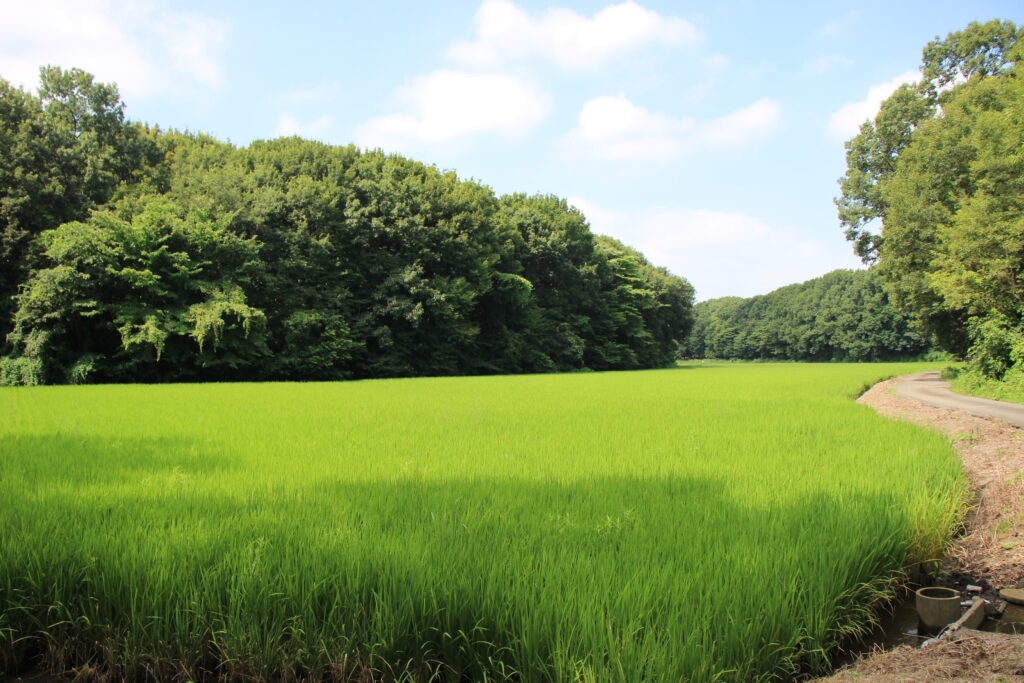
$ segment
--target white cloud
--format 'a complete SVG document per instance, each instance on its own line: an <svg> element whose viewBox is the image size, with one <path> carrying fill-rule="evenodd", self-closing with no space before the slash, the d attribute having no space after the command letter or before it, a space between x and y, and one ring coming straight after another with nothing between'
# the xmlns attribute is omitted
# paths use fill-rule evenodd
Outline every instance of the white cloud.
<svg viewBox="0 0 1024 683"><path fill-rule="evenodd" d="M665 254L676 250L700 247L737 245L761 237L769 232L768 227L757 219L740 213L705 210L686 210L655 206L647 207L632 215L608 210L582 198L573 197L568 199L569 203L580 209L588 219L594 232L608 234L638 247L644 245L655 253Z"/></svg>
<svg viewBox="0 0 1024 683"><path fill-rule="evenodd" d="M701 59L699 63L699 81L688 90L688 97L695 100L699 100L716 87L722 75L731 65L729 58L720 54L713 54Z"/></svg>
<svg viewBox="0 0 1024 683"><path fill-rule="evenodd" d="M163 9L154 2L116 2L109 0L50 0L46 2L6 3L0 23L0 75L12 82L30 88L37 87L39 65L54 64L65 68L78 67L90 72L100 81L115 81L125 99L142 98L165 90L178 91L191 86L217 87L224 84L223 54L230 28L222 22L198 13Z"/></svg>
<svg viewBox="0 0 1024 683"><path fill-rule="evenodd" d="M593 231L598 233L615 237L622 232L621 225L626 218L625 214L604 208L582 197L567 197L567 202L581 211L587 219Z"/></svg>
<svg viewBox="0 0 1024 683"><path fill-rule="evenodd" d="M756 217L736 212L682 209L659 206L650 206L627 212L609 210L583 198L575 197L568 200L583 212L595 232L610 235L639 250L652 262L688 279L696 287L698 300L730 295L747 296L764 293L785 285L806 280L838 268L853 268L859 265L844 243L837 248L807 239L792 228L772 225Z"/></svg>
<svg viewBox="0 0 1024 683"><path fill-rule="evenodd" d="M776 128L781 119L781 105L776 101L768 98L764 98L737 111L710 121L703 125L699 133L699 139L703 142L715 145L742 146L766 135Z"/></svg>
<svg viewBox="0 0 1024 683"><path fill-rule="evenodd" d="M631 102L622 94L615 96L602 96L587 101L580 110L576 125L564 139L570 150L578 154L609 160L666 161L676 159L693 148L704 145L717 146L740 146L749 144L774 130L781 117L781 108L775 100L763 99L730 114L698 124L691 118L678 118L659 112L651 112Z"/></svg>
<svg viewBox="0 0 1024 683"><path fill-rule="evenodd" d="M569 139L577 143L582 148L601 158L612 160L633 159L662 160L674 158L681 154L686 140L685 136L694 126L692 119L676 119L663 113L654 113L635 105L621 94L617 96L604 96L592 99L584 104L579 114L577 124L569 134Z"/></svg>
<svg viewBox="0 0 1024 683"><path fill-rule="evenodd" d="M305 123L300 123L293 114L286 112L280 116L273 137L298 136L309 139L323 139L333 124L332 116L326 115Z"/></svg>
<svg viewBox="0 0 1024 683"><path fill-rule="evenodd" d="M728 68L731 62L727 56L719 54L714 54L702 59L701 62L702 67L712 72L717 73Z"/></svg>
<svg viewBox="0 0 1024 683"><path fill-rule="evenodd" d="M590 18L564 8L551 8L537 19L509 0L484 0L474 16L476 35L474 40L454 43L449 49L448 56L461 63L478 67L489 67L505 62L539 57L550 59L564 68L575 69L597 67L610 59L647 45L677 45L698 42L700 33L692 24L678 17L665 17L630 0L605 7Z"/></svg>
<svg viewBox="0 0 1024 683"><path fill-rule="evenodd" d="M832 114L828 123L828 131L835 137L845 139L857 134L862 123L868 120L873 120L879 110L881 103L893 93L900 85L917 82L922 77L919 71L907 71L889 81L871 87L864 99L848 103Z"/></svg>
<svg viewBox="0 0 1024 683"><path fill-rule="evenodd" d="M842 55L829 54L827 55L822 55L805 63L804 70L805 75L812 76L820 76L838 67L848 66L854 63L852 60Z"/></svg>
<svg viewBox="0 0 1024 683"><path fill-rule="evenodd" d="M659 207L655 207L647 211L648 241L653 242L662 250L669 249L732 245L759 238L768 232L768 228L757 219L740 213L703 210L683 211Z"/></svg>
<svg viewBox="0 0 1024 683"><path fill-rule="evenodd" d="M548 114L547 95L510 75L469 73L449 70L437 70L416 78L399 92L399 97L409 105L413 113L401 113L371 118L358 129L357 138L363 145L391 148L406 141L436 143L480 133L494 133L514 137L524 134Z"/></svg>

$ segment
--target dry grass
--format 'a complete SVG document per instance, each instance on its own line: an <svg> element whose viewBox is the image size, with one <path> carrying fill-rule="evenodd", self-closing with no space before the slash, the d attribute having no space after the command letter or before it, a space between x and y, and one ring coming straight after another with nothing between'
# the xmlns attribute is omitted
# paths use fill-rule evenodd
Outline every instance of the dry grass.
<svg viewBox="0 0 1024 683"><path fill-rule="evenodd" d="M1024 637L969 630L964 630L956 640L943 642L921 649L904 646L889 651L879 652L863 658L850 667L829 678L834 683L853 681L860 683L880 683L944 681L970 683L1024 681Z"/></svg>
<svg viewBox="0 0 1024 683"><path fill-rule="evenodd" d="M969 577L992 591L1018 585L1024 580L1024 432L1002 421L977 417L960 411L938 408L897 396L892 390L896 380L889 380L876 385L858 400L889 418L910 422L941 432L949 437L960 457L974 492L974 505L966 521L965 533L954 541L944 565L945 574ZM965 629L955 639L920 649L907 646L872 652L825 680L833 682L881 683L939 681L961 681L967 683L1024 681L1024 637Z"/></svg>
<svg viewBox="0 0 1024 683"><path fill-rule="evenodd" d="M1024 431L998 420L982 418L958 411L934 407L897 396L891 389L896 380L889 380L873 387L859 399L882 414L895 419L908 421L939 431L949 437L961 458L975 495L974 506L968 518L968 531L954 542L947 560L946 571L968 574L986 582L994 589L1014 586L1024 579Z"/></svg>

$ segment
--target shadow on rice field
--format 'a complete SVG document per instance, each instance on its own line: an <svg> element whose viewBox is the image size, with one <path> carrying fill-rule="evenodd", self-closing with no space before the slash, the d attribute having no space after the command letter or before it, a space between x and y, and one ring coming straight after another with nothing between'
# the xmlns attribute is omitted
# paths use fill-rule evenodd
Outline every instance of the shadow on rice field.
<svg viewBox="0 0 1024 683"><path fill-rule="evenodd" d="M840 642L864 627L868 607L907 565L936 557L960 513L964 487L947 443L927 433L877 419L843 396L867 371L769 368L462 379L330 384L63 388L41 392L0 392L0 404L13 415L0 438L0 521L7 532L0 539L0 661L10 674L34 663L104 677L384 680L758 680L824 668Z"/></svg>

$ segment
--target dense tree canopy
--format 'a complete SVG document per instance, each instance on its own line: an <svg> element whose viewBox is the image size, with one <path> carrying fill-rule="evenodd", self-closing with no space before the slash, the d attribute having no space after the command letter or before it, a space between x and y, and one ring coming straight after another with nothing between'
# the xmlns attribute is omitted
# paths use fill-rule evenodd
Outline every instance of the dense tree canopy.
<svg viewBox="0 0 1024 683"><path fill-rule="evenodd" d="M95 83L86 73L46 69L39 97L2 84L0 133L25 150L0 161L0 207L7 308L0 310L0 326L7 334L7 356L0 361L0 380L9 383L223 379L319 379L655 367L672 362L691 324L692 286L617 241L592 234L584 216L557 196L496 195L486 186L399 156L290 138L255 142L241 149L205 136L146 130L125 122L115 88Z"/></svg>
<svg viewBox="0 0 1024 683"><path fill-rule="evenodd" d="M877 118L848 143L848 172L842 183L839 214L862 257L875 260L896 305L909 313L948 350L971 357L977 370L995 379L1024 363L1024 189L1024 86L1019 59L1024 51L1024 31L1010 22L995 21L971 26L925 47L922 83L902 88L884 103ZM872 219L881 219L882 231L874 235L869 228Z"/></svg>
<svg viewBox="0 0 1024 683"><path fill-rule="evenodd" d="M984 23L971 23L965 30L952 33L943 40L937 38L924 48L921 71L924 77L918 83L901 86L883 102L875 119L862 124L859 134L846 143L847 172L840 181L841 195L836 199L840 221L859 256L868 263L876 261L883 236L876 230L886 217L888 202L883 189L894 174L901 153L911 141L914 131L924 121L936 116L961 82L996 75L1004 75L1012 64L1012 53L1022 33L1012 22L995 20Z"/></svg>
<svg viewBox="0 0 1024 683"><path fill-rule="evenodd" d="M55 67L43 67L38 97L0 80L0 199L0 331L7 332L14 305L12 297L33 263L30 247L37 234L71 220L84 219L89 211L111 198L120 185L138 178L145 168L158 162L159 148L142 128L125 121L117 89L111 85L95 83L91 75L76 69L65 71Z"/></svg>
<svg viewBox="0 0 1024 683"><path fill-rule="evenodd" d="M877 270L863 271L838 270L809 281L784 287L767 294L749 298L727 297L701 302L694 307L695 322L683 354L691 358L796 360L801 361L866 361L887 360L919 354L928 349L928 343L911 329L908 317L896 311L889 303Z"/></svg>

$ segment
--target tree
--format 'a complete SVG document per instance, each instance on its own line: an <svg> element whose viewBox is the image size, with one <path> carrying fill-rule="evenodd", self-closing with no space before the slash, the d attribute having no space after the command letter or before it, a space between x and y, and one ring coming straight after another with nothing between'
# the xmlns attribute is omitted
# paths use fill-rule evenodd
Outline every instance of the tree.
<svg viewBox="0 0 1024 683"><path fill-rule="evenodd" d="M976 22L940 41L938 37L923 49L922 82L901 88L883 103L876 119L863 125L860 134L847 143L847 173L841 181L842 194L837 200L840 220L856 250L866 262L877 262L895 306L912 314L919 325L945 349L965 355L973 343L979 349L977 331L993 326L979 326L977 319L984 316L977 290L988 289L990 306L993 289L1014 288L1008 268L997 263L993 253L1004 259L1016 258L1012 243L994 238L997 232L1013 235L1005 217L1012 209L1013 182L1004 182L993 192L979 191L1004 165L993 160L999 155L1013 167L1015 126L1015 95L1024 30L1007 21ZM997 278L982 274L986 268L1000 272Z"/></svg>
<svg viewBox="0 0 1024 683"><path fill-rule="evenodd" d="M159 380L207 377L229 378L264 355L263 312L248 305L245 290L257 265L258 244L229 232L222 222L209 216L185 213L165 200L149 198L140 202L126 202L111 210L95 212L86 222L71 222L39 236L48 266L35 271L19 296L12 341L16 354L0 363L7 383L82 382L92 380Z"/></svg>
<svg viewBox="0 0 1024 683"><path fill-rule="evenodd" d="M587 364L591 367L654 367L667 364L678 355L678 346L692 324L692 303L694 290L687 281L651 264L637 251L608 236L597 236L595 243L597 254L604 262L601 268L602 315L592 317L611 329L597 331L598 342L590 352L594 358Z"/></svg>
<svg viewBox="0 0 1024 683"><path fill-rule="evenodd" d="M85 218L87 212L110 199L121 183L140 179L146 168L160 162L159 150L151 136L140 127L126 122L116 86L95 82L92 76L80 70L46 66L40 70L41 81L38 98L0 79L0 142L4 151L0 158L0 336L10 329L13 301L19 283L24 281L33 263L31 245L36 235L70 221Z"/></svg>
<svg viewBox="0 0 1024 683"><path fill-rule="evenodd" d="M864 122L858 135L846 143L848 172L841 180L841 196L835 200L839 211L840 223L844 226L846 238L853 243L855 252L866 264L877 261L881 238L876 227L879 221L884 220L887 207L884 196L884 189L895 169L895 165L901 151L906 147L914 130L921 122L934 114L935 108L922 93L920 86L901 85L882 105L878 114L873 122Z"/></svg>
<svg viewBox="0 0 1024 683"><path fill-rule="evenodd" d="M957 83L1003 73L1013 63L1011 54L1024 32L1009 21L994 20L984 23L973 22L963 31L951 33L943 41L937 37L923 49L922 80L915 85L903 85L883 102L874 120L863 123L858 134L846 143L847 173L840 179L841 193L836 200L840 222L856 253L867 263L877 262L882 236L877 226L885 221L888 207L884 189L894 172L900 155L910 142L915 129L923 122L934 117Z"/></svg>
<svg viewBox="0 0 1024 683"><path fill-rule="evenodd" d="M890 207L881 254L881 269L896 299L951 348L972 357L984 374L997 378L1024 359L1024 346L1012 340L1020 335L1024 308L1024 116L1024 88L1019 65L989 77L974 79L956 87L944 101L942 115L923 124L903 154L885 194Z"/></svg>
<svg viewBox="0 0 1024 683"><path fill-rule="evenodd" d="M30 152L8 176L22 178L29 162L41 165L37 177L60 180L52 194L34 187L22 193L27 207L50 213L8 222L25 227L13 260L20 270L10 286L19 285L8 356L0 361L0 380L6 383L205 379L343 379L347 378L654 367L670 363L691 322L692 288L682 279L650 264L637 251L608 238L596 238L581 213L559 197L514 195L498 198L487 186L400 156L291 138L255 142L242 149L207 136L139 129L126 123L114 87L95 84L84 72L49 70L38 98L18 90L2 103L16 139ZM38 127L38 135L25 134L21 125Z"/></svg>
<svg viewBox="0 0 1024 683"><path fill-rule="evenodd" d="M701 302L694 307L695 320L689 337L682 351L684 356L693 358L758 359L813 361L877 361L917 355L928 350L928 341L912 330L910 317L900 313L890 304L877 268L864 271L837 270L806 282L786 286L764 295L749 298L727 297Z"/></svg>
<svg viewBox="0 0 1024 683"><path fill-rule="evenodd" d="M500 221L513 229L513 246L515 257L521 269L518 274L530 283L529 308L512 330L529 351L529 358L521 359L537 369L565 371L585 367L588 342L593 340L589 312L596 304L601 289L596 269L594 237L588 228L585 217L564 200L551 195L537 196L514 194L500 198Z"/></svg>

